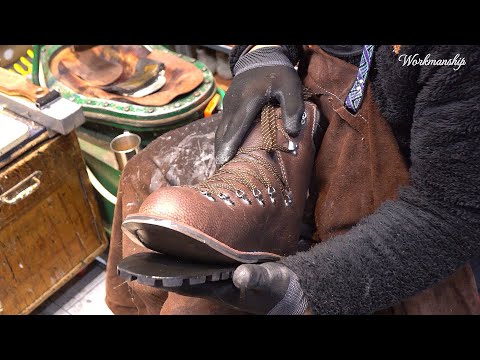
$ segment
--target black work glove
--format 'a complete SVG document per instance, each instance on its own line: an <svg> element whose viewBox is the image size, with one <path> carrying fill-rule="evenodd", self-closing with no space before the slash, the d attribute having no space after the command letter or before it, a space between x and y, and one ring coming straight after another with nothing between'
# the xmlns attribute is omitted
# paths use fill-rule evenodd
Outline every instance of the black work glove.
<svg viewBox="0 0 480 360"><path fill-rule="evenodd" d="M224 108L221 123L216 131L215 144L215 156L217 165L221 166L233 157L242 143L251 125L264 106L273 100L279 102L282 109L282 116L286 132L292 136L297 136L301 128L300 120L304 110L304 104L302 94L302 83L294 67L281 47L265 47L241 56L234 68L234 77L223 101Z"/></svg>
<svg viewBox="0 0 480 360"><path fill-rule="evenodd" d="M195 285L184 285L174 288L166 287L162 289L186 296L205 298L221 302L239 310L255 314L282 315L299 315L304 314L307 308L307 301L301 288L296 275L287 267L278 263L269 262L262 264L242 264L234 271L233 280L226 280Z"/></svg>

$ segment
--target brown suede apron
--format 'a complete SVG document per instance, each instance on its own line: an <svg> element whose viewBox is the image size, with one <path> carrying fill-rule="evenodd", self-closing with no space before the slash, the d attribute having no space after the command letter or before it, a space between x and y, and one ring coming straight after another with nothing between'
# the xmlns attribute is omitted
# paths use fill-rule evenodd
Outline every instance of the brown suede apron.
<svg viewBox="0 0 480 360"><path fill-rule="evenodd" d="M316 241L324 241L336 235L346 232L363 218L371 214L386 200L396 198L399 188L409 184L409 172L394 135L388 123L382 116L373 98L371 86L368 86L360 110L354 116L342 105L355 79L358 68L340 59L329 55L316 45L306 48L306 69L302 69L304 84L316 94L315 101L328 124L315 163L315 179L311 182L317 185L318 196L315 207ZM431 288L403 301L397 305L380 312L386 314L480 314L480 304L474 277L469 265L465 265L453 275Z"/></svg>

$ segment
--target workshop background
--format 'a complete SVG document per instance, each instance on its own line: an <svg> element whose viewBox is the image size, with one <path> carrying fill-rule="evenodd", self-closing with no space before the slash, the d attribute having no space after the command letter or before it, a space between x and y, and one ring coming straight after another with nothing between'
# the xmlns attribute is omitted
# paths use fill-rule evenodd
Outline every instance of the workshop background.
<svg viewBox="0 0 480 360"><path fill-rule="evenodd" d="M227 57L234 45L0 45L0 315L21 314L50 315L112 314L105 303L105 273L109 241L119 179L125 164L154 139L168 131L193 121L199 121L223 110L223 98L232 78ZM471 263L475 273L480 275L480 259Z"/></svg>
<svg viewBox="0 0 480 360"><path fill-rule="evenodd" d="M109 240L119 178L126 162L154 139L165 132L192 121L198 121L222 110L222 101L231 80L228 58L232 45L0 45L0 314L72 315L89 314L112 314L105 304L105 272Z"/></svg>

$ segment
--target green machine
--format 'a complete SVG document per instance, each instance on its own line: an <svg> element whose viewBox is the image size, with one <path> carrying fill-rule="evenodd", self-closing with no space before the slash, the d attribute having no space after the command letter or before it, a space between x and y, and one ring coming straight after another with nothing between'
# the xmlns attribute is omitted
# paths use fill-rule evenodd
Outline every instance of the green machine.
<svg viewBox="0 0 480 360"><path fill-rule="evenodd" d="M160 135L170 130L203 117L203 111L217 91L212 73L204 64L197 60L171 51L168 47L161 45L135 45L135 51L144 53L148 55L153 53L171 59L172 55L179 58L176 61L189 66L194 65L203 74L203 78L195 88L185 93L177 95L167 103L160 106L150 105L144 105L110 97L106 98L80 92L75 89L58 74L56 60L62 52L68 51L73 45L33 45L34 55L32 77L34 83L56 90L64 97L82 106L87 122L81 127L77 129L77 134L87 167L90 179L96 191L97 198L102 215L106 232L110 233L119 181L122 167L110 146L113 139L127 132L139 135L141 139L141 146L145 146ZM170 60L165 66L167 71L171 70ZM188 70L184 78L188 81ZM157 93L161 95L162 88Z"/></svg>

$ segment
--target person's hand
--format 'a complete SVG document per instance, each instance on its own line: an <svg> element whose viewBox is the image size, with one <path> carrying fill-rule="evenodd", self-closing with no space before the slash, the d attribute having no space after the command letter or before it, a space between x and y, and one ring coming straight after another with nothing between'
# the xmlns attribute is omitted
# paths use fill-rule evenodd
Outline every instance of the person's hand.
<svg viewBox="0 0 480 360"><path fill-rule="evenodd" d="M286 132L292 136L297 136L301 128L300 122L304 109L304 104L302 94L302 83L296 71L288 58L280 47L269 47L255 50L242 56L235 66L235 75L223 101L224 108L221 123L216 131L215 142L215 156L217 165L221 166L233 157L242 143L251 125L264 106L273 100L277 101L282 109L282 117Z"/></svg>
<svg viewBox="0 0 480 360"><path fill-rule="evenodd" d="M166 287L165 290L188 296L206 298L224 303L239 310L255 314L284 315L300 315L307 312L307 301L301 288L296 275L287 267L278 263L269 262L262 264L243 264L236 269L233 275L233 280L226 280L195 285L184 285L174 288Z"/></svg>

